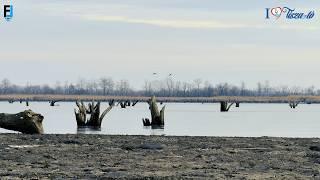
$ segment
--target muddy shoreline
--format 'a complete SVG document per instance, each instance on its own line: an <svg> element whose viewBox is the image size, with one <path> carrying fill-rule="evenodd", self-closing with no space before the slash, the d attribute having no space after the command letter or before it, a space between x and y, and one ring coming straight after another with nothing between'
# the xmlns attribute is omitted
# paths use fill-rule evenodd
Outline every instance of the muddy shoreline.
<svg viewBox="0 0 320 180"><path fill-rule="evenodd" d="M0 167L0 173L1 179L75 179L82 178L86 179L107 178L136 178L140 179L147 178L180 178L184 179L188 178L233 179L239 179L243 178L250 179L284 178L291 179L320 179L320 138L285 138L263 137L257 138L207 137L182 137L160 136L125 136L103 135L86 135L82 134L72 135L48 135L0 134Z"/></svg>

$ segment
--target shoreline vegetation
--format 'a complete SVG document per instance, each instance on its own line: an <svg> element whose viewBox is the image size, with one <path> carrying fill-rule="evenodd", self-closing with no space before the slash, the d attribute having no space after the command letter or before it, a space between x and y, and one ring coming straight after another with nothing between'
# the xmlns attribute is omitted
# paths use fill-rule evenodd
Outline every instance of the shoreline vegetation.
<svg viewBox="0 0 320 180"><path fill-rule="evenodd" d="M285 103L296 102L309 104L314 103L320 103L320 96L215 96L211 97L156 97L158 102L163 103L218 103L222 101L232 102L247 103ZM148 96L107 96L99 95L101 96L91 95L66 95L48 94L44 95L22 94L10 94L6 95L0 95L0 101L8 101L12 103L22 101L47 101L64 102L87 101L98 101L102 102L121 101L126 101L147 102L152 97Z"/></svg>
<svg viewBox="0 0 320 180"><path fill-rule="evenodd" d="M148 76L154 80L145 80L143 85L140 88L136 82L133 87L131 82L125 79L119 80L115 80L111 77L102 77L98 79L93 79L89 80L81 77L77 82L72 82L66 81L63 83L57 80L54 85L42 84L33 84L28 81L25 85L12 83L9 79L5 78L0 81L0 94L49 94L72 95L121 96L145 96L168 97L203 97L226 96L276 96L313 96L320 95L320 89L318 89L313 85L305 87L283 85L277 86L271 85L269 81L257 82L256 87L247 87L246 82L241 82L241 84L231 84L226 82L215 84L209 81L198 78L193 80L183 81L176 79L174 74L168 74L167 78L161 79L157 72Z"/></svg>
<svg viewBox="0 0 320 180"><path fill-rule="evenodd" d="M5 179L14 179L18 178L27 179L94 179L98 178L117 179L143 179L147 178L164 179L176 178L181 179L193 178L212 179L296 179L320 179L319 173L320 163L320 138L287 138L265 137L214 137L150 136L88 135L80 134L72 135L68 134L62 135L52 134L36 135L14 134L0 134L0 161L1 167L0 176Z"/></svg>

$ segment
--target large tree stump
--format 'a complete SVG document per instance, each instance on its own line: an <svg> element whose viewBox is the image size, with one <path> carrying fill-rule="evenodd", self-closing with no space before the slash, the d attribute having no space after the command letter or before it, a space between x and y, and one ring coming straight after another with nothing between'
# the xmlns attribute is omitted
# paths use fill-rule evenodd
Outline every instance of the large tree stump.
<svg viewBox="0 0 320 180"><path fill-rule="evenodd" d="M96 105L94 101L91 101L93 102L88 104L88 108L85 106L83 102L79 103L77 100L76 104L78 108L78 110L74 110L78 127L89 127L100 128L101 126L102 121L106 114L111 110L113 106L109 106L106 110L105 109L101 115L100 114L100 102L96 102L98 103ZM89 119L87 119L87 114L91 115Z"/></svg>
<svg viewBox="0 0 320 180"><path fill-rule="evenodd" d="M231 107L234 103L234 102L228 105L228 102L226 101L221 101L220 104L220 111L223 112L228 112Z"/></svg>
<svg viewBox="0 0 320 180"><path fill-rule="evenodd" d="M43 129L42 122L44 118L41 114L34 113L32 110L28 110L15 114L10 114L0 113L0 127L5 129L17 131L28 134L41 134L43 133Z"/></svg>
<svg viewBox="0 0 320 180"><path fill-rule="evenodd" d="M80 126L86 126L86 122L87 120L86 118L87 110L83 102L82 103L82 100L80 104L77 100L76 103L76 104L78 108L78 110L74 109L75 114L78 128Z"/></svg>
<svg viewBox="0 0 320 180"><path fill-rule="evenodd" d="M161 111L158 110L158 108L155 96L153 96L148 103L149 103L149 107L151 114L151 124L149 125L162 126L164 125L164 116L165 106L162 107ZM147 121L143 121L144 125L148 125L150 124L145 122Z"/></svg>

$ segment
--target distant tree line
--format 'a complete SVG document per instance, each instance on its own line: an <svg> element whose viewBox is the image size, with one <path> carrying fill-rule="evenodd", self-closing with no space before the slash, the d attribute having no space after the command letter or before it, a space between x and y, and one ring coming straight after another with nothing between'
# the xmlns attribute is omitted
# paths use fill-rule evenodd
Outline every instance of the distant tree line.
<svg viewBox="0 0 320 180"><path fill-rule="evenodd" d="M221 83L214 85L208 81L204 81L200 79L196 79L190 82L186 82L176 81L171 77L161 80L145 81L143 86L140 90L133 89L128 80L115 81L109 77L103 77L103 78L92 80L79 79L76 83L64 82L65 83L58 82L54 85L37 85L27 84L23 86L11 83L9 79L3 79L0 84L0 94L54 94L77 95L104 95L127 96L153 96L151 95L170 97L200 97L223 96L277 96L300 95L320 95L320 90L312 86L305 88L303 88L296 86L291 87L287 86L271 87L268 81L257 83L257 87L252 89L246 87L246 84L243 82L238 86L226 83Z"/></svg>

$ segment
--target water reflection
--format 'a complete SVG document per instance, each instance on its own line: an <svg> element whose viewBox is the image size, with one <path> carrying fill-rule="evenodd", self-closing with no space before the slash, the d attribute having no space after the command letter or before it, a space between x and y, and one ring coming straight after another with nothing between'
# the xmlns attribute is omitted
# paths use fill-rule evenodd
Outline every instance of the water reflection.
<svg viewBox="0 0 320 180"><path fill-rule="evenodd" d="M27 109L31 109L35 112L40 113L45 117L43 121L44 132L48 134L70 134L74 133L97 134L148 135L156 135L205 136L270 136L293 137L320 137L320 123L319 119L320 115L320 104L313 104L311 105L301 104L293 110L286 104L247 104L243 103L239 108L232 108L228 113L221 113L219 104L209 104L167 103L166 106L165 128L161 127L144 127L141 121L141 117L145 117L149 112L149 107L147 103L139 103L132 108L123 109L119 107L114 107L106 116L102 122L101 129L82 128L78 129L74 113L75 102L61 102L59 106L51 106L46 102L31 102L28 108L24 104L16 103L0 102L0 112L10 113L12 114L23 111ZM0 133L11 133L11 131L0 128ZM107 108L109 103L102 103L100 108Z"/></svg>
<svg viewBox="0 0 320 180"><path fill-rule="evenodd" d="M76 134L99 134L101 132L101 128L97 127L78 127L76 132L78 133Z"/></svg>
<svg viewBox="0 0 320 180"><path fill-rule="evenodd" d="M164 125L151 125L151 128L154 129L164 129Z"/></svg>
<svg viewBox="0 0 320 180"><path fill-rule="evenodd" d="M164 129L164 125L151 125L149 126L143 126L143 129Z"/></svg>
<svg viewBox="0 0 320 180"><path fill-rule="evenodd" d="M164 126L143 126L143 128L145 131L149 131L149 134L152 135L165 135Z"/></svg>

